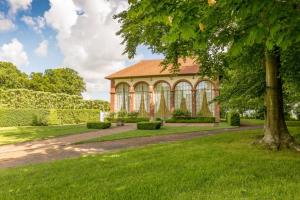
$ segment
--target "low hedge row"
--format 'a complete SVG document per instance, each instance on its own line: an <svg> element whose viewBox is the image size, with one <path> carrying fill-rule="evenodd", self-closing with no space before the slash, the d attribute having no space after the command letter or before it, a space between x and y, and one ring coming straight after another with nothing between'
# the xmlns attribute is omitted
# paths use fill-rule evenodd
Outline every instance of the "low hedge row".
<svg viewBox="0 0 300 200"><path fill-rule="evenodd" d="M89 121L95 121L99 119L99 110L89 109L79 109L77 110L69 109L15 109L0 109L0 127L19 126L38 126L55 125L70 124L74 124L85 123Z"/></svg>
<svg viewBox="0 0 300 200"><path fill-rule="evenodd" d="M215 118L213 117L191 117L189 118L174 118L168 119L164 122L169 123L213 123L215 122Z"/></svg>
<svg viewBox="0 0 300 200"><path fill-rule="evenodd" d="M227 115L227 121L230 126L240 126L240 116L238 112L229 112Z"/></svg>
<svg viewBox="0 0 300 200"><path fill-rule="evenodd" d="M88 122L87 124L87 128L90 129L106 129L111 127L111 123L109 122Z"/></svg>
<svg viewBox="0 0 300 200"><path fill-rule="evenodd" d="M125 123L135 123L149 121L151 120L148 118L136 117L138 118L130 118L126 117L122 118L121 117L119 118L106 118L107 121L115 123L115 122L123 120L122 121Z"/></svg>
<svg viewBox="0 0 300 200"><path fill-rule="evenodd" d="M144 130L153 130L160 129L161 127L161 122L159 121L154 121L150 122L138 122L137 125L137 129Z"/></svg>

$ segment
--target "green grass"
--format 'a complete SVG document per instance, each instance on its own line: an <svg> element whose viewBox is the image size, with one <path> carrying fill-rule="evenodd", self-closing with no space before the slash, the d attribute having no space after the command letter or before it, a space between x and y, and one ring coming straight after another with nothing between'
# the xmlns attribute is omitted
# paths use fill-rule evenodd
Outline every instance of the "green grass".
<svg viewBox="0 0 300 200"><path fill-rule="evenodd" d="M60 136L62 136L87 132L91 131L91 129L87 129L85 125L65 125L63 126L43 126L35 127L37 126L27 127L8 127L0 128L0 145L7 144L11 144L21 142L36 140L41 139L45 139Z"/></svg>
<svg viewBox="0 0 300 200"><path fill-rule="evenodd" d="M241 124L244 125L264 125L264 120L256 119L241 119ZM299 126L300 128L300 121L286 121L286 124L289 126Z"/></svg>
<svg viewBox="0 0 300 200"><path fill-rule="evenodd" d="M197 126L183 126L179 127L173 126L164 126L160 128L162 129L156 130L134 130L111 135L104 136L82 141L75 144L80 144L97 142L110 141L124 139L142 137L146 137L158 135L164 135L182 133L186 133L198 131L209 130L219 129L224 128L229 128L233 126L230 126L225 123L220 123L220 125L215 127L211 127L207 126L203 127Z"/></svg>
<svg viewBox="0 0 300 200"><path fill-rule="evenodd" d="M206 199L274 199L278 200L299 199L300 195L300 153L285 150L278 152L272 152L249 144L263 133L262 131L256 130L222 134L200 138L189 141L155 145L141 148L107 154L84 157L12 169L0 170L0 194L1 200L16 199L28 200L43 199L88 199L127 200L131 199L156 200L164 199L177 200ZM299 140L300 132L299 127L291 127L291 131Z"/></svg>

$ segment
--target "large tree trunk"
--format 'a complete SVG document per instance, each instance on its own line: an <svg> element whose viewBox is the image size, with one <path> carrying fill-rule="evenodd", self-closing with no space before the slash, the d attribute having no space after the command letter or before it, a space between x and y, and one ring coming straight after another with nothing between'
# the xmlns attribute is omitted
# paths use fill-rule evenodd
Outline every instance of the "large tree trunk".
<svg viewBox="0 0 300 200"><path fill-rule="evenodd" d="M280 57L278 51L272 51L270 52L266 52L265 56L266 78L266 92L265 96L266 114L265 123L264 136L261 142L273 149L279 149L284 147L288 147L288 148L292 147L298 150L293 138L289 133L285 122L284 115L283 99L282 84L281 78L279 73L280 65Z"/></svg>

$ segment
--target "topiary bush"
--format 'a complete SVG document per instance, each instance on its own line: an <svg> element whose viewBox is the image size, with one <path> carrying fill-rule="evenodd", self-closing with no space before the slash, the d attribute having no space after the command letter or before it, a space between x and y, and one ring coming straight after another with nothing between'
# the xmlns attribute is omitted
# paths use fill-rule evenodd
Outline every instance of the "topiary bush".
<svg viewBox="0 0 300 200"><path fill-rule="evenodd" d="M188 118L174 118L168 119L164 122L169 123L214 123L215 121L215 117L192 117Z"/></svg>
<svg viewBox="0 0 300 200"><path fill-rule="evenodd" d="M227 115L227 121L230 126L240 126L240 114L237 112L229 112Z"/></svg>
<svg viewBox="0 0 300 200"><path fill-rule="evenodd" d="M173 111L172 116L174 118L178 118L176 119L182 118L180 119L185 118L189 118L191 117L191 113L188 111L183 111L179 109L177 109Z"/></svg>
<svg viewBox="0 0 300 200"><path fill-rule="evenodd" d="M106 118L107 121L115 123L118 121L122 120L125 123L134 123L146 121L150 121L150 118L145 118L141 117L133 118L124 117L112 118L108 118L110 117Z"/></svg>
<svg viewBox="0 0 300 200"><path fill-rule="evenodd" d="M153 121L149 122L138 122L137 125L137 129L144 130L153 130L160 129L161 127L161 122L159 121Z"/></svg>
<svg viewBox="0 0 300 200"><path fill-rule="evenodd" d="M109 122L88 122L87 124L87 128L90 129L106 129L111 127L111 123Z"/></svg>

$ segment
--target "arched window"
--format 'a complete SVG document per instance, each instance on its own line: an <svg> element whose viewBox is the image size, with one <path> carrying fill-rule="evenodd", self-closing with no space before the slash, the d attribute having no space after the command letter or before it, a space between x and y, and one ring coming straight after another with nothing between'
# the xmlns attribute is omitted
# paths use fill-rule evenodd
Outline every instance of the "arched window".
<svg viewBox="0 0 300 200"><path fill-rule="evenodd" d="M154 89L155 101L155 117L164 118L166 118L170 116L170 86L165 82L161 82L157 84L156 85Z"/></svg>
<svg viewBox="0 0 300 200"><path fill-rule="evenodd" d="M175 109L186 110L190 112L192 112L192 86L187 82L183 81L178 83L175 88Z"/></svg>
<svg viewBox="0 0 300 200"><path fill-rule="evenodd" d="M213 84L209 81L202 81L197 85L196 90L196 106L197 114L201 116L209 117L210 116L214 116L214 103L210 102L214 99L214 91Z"/></svg>
<svg viewBox="0 0 300 200"><path fill-rule="evenodd" d="M147 84L145 83L138 83L135 87L135 93L134 110L138 112L139 112L140 116L148 116L150 108L149 90L149 88Z"/></svg>
<svg viewBox="0 0 300 200"><path fill-rule="evenodd" d="M117 86L115 95L116 99L115 106L115 111L118 112L122 110L123 111L129 112L130 99L129 92L129 85L125 84L126 83L122 83Z"/></svg>

